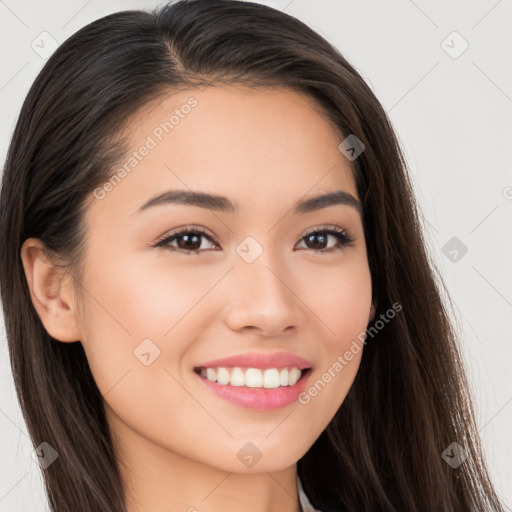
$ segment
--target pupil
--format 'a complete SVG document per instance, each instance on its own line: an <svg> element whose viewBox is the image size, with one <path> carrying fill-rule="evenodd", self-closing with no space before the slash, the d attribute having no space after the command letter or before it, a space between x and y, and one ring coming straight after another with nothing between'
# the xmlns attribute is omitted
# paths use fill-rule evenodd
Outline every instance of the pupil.
<svg viewBox="0 0 512 512"><path fill-rule="evenodd" d="M181 235L183 236L179 238L182 238L184 242L182 245L184 245L184 248L191 249L198 249L200 246L200 242L199 237L198 235ZM190 247L197 244L199 247Z"/></svg>
<svg viewBox="0 0 512 512"><path fill-rule="evenodd" d="M321 239L320 245L322 245L323 246L326 242L326 235L318 234L314 233L316 234L310 234L308 238L310 241L314 239L314 238ZM318 244L313 244L316 246L313 248L318 248ZM320 248L322 248L321 246Z"/></svg>

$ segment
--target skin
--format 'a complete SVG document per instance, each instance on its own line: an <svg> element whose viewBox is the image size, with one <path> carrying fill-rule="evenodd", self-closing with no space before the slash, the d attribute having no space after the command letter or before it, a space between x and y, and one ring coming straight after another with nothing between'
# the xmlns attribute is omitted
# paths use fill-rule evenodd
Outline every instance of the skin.
<svg viewBox="0 0 512 512"><path fill-rule="evenodd" d="M130 512L181 510L211 512L246 510L252 512L299 511L296 464L327 426L342 403L359 368L362 350L306 405L296 402L282 409L261 411L240 407L218 397L205 388L192 369L209 360L250 351L261 352L290 351L314 363L309 383L314 383L343 354L366 327L371 316L371 282L361 216L354 207L338 204L307 214L290 213L297 200L341 189L358 198L351 164L337 148L344 136L323 116L312 99L288 90L226 86L181 91L147 105L130 123L130 145L135 152L156 127L192 96L199 102L120 183L99 200L91 196L86 215L88 239L83 270L84 304L80 310L69 275L54 267L44 256L39 239L28 239L23 246L22 257L32 299L45 328L57 341L82 342L94 377L106 403L106 410L126 485ZM169 189L188 189L226 196L240 205L238 214L214 211L188 205L159 205L137 213L138 208L150 198ZM191 224L205 228L214 242L202 237L199 253L151 247L168 232ZM355 240L352 247L321 253L319 249L335 247L340 243L331 235L317 246L303 238L311 228L335 225L348 230ZM250 265L234 251L250 235L263 247L263 253ZM148 367L133 355L137 345L149 337L161 353ZM250 469L239 460L236 453L250 441L263 455Z"/></svg>

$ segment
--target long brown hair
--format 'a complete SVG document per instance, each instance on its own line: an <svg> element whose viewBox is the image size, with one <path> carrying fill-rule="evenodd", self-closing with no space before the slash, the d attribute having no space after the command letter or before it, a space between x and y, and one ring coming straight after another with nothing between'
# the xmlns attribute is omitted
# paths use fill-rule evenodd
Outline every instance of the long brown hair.
<svg viewBox="0 0 512 512"><path fill-rule="evenodd" d="M56 50L35 80L24 102L8 152L2 183L0 211L1 291L10 357L18 397L34 447L46 441L59 453L58 461L42 471L51 509L58 512L124 512L124 492L103 407L103 399L93 379L81 343L61 343L48 336L32 304L20 256L22 242L30 237L40 238L51 256L66 265L80 288L80 262L85 246L84 211L92 190L106 181L128 148L126 139L120 136L134 112L149 101L179 89L233 83L255 86L283 86L310 96L345 135L354 134L366 148L353 164L358 193L363 202L363 219L376 310L375 321L397 301L404 309L367 343L355 382L334 418L297 465L302 484L314 507L325 510L348 511L452 512L498 510L501 505L484 463L456 334L443 296L446 287L427 251L406 164L386 113L361 76L331 44L294 17L260 4L227 0L182 0L150 12L128 11L109 15L82 28ZM453 441L462 445L469 457L457 468L452 468L440 455Z"/></svg>

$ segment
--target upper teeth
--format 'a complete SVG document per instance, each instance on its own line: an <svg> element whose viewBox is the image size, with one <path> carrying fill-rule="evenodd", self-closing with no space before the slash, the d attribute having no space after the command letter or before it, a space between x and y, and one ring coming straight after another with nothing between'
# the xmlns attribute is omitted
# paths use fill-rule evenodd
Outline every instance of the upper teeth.
<svg viewBox="0 0 512 512"><path fill-rule="evenodd" d="M293 386L300 378L302 373L300 369L295 367L281 369L275 368L271 368L263 370L256 368L251 368L243 369L239 367L230 368L221 367L215 368L201 368L200 375L210 381L218 383L222 385L243 386L255 388L277 388L281 386Z"/></svg>

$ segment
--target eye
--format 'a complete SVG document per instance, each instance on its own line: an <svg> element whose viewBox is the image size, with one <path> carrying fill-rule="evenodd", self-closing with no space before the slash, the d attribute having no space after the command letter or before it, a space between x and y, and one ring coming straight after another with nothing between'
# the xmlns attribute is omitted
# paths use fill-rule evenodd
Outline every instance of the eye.
<svg viewBox="0 0 512 512"><path fill-rule="evenodd" d="M166 236L155 244L154 247L161 247L173 250L178 250L185 253L192 254L200 252L200 250L205 250L202 247L202 239L206 238L215 245L211 237L201 228L196 227L184 229ZM172 245L175 241L177 245Z"/></svg>
<svg viewBox="0 0 512 512"><path fill-rule="evenodd" d="M314 229L304 236L301 241L304 240L308 244L314 245L308 248L316 249L316 252L331 252L337 250L343 251L348 247L352 247L355 240L349 232L337 226L332 226L328 228L324 227L319 227ZM331 237L338 241L336 246L324 247L327 243L330 236Z"/></svg>
<svg viewBox="0 0 512 512"><path fill-rule="evenodd" d="M176 250L188 254L197 254L202 251L210 249L203 247L203 239L207 239L215 248L210 247L211 250L220 250L219 246L215 243L210 235L203 229L199 227L187 227L187 228L170 234L166 234L163 238L156 242L153 247L160 247L175 251ZM328 228L324 227L319 227L314 229L304 236L301 240L313 246L306 246L306 249L311 249L315 252L331 252L337 250L343 251L349 246L353 246L354 239L348 231L337 226L332 226ZM327 244L330 236L338 242L333 246L323 247Z"/></svg>

